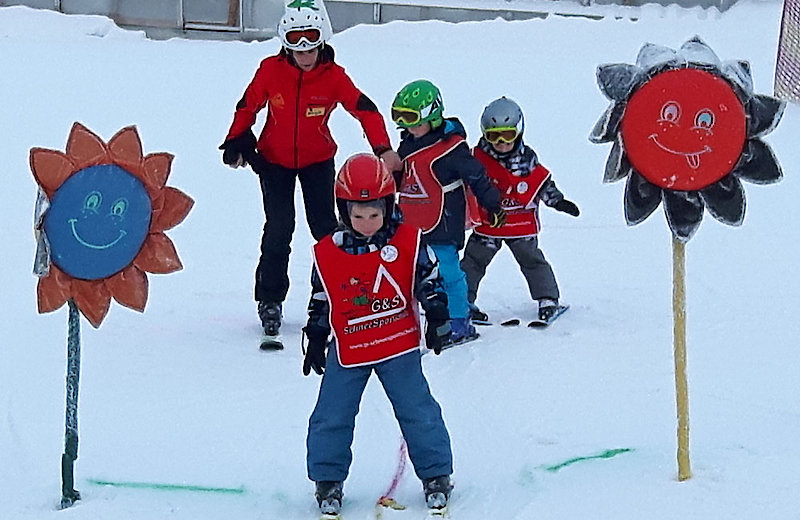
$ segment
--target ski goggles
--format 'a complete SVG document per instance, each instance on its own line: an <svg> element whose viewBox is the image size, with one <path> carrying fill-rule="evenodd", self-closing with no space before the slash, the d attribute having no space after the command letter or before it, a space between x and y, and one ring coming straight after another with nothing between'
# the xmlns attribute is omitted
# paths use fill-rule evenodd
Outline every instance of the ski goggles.
<svg viewBox="0 0 800 520"><path fill-rule="evenodd" d="M421 110L417 110L409 108L393 106L391 110L391 118L397 125L405 128L417 126L422 124L424 118L428 117L432 112L433 106L432 104L425 107Z"/></svg>
<svg viewBox="0 0 800 520"><path fill-rule="evenodd" d="M513 143L519 135L519 133L516 127L498 127L500 128L495 128L484 130L483 137L492 144L496 144L500 142L509 143Z"/></svg>
<svg viewBox="0 0 800 520"><path fill-rule="evenodd" d="M399 107L392 107L391 112L392 120L397 124L403 126L415 126L420 124L422 117L419 111L411 109Z"/></svg>
<svg viewBox="0 0 800 520"><path fill-rule="evenodd" d="M292 45L295 45L299 43L303 40L310 44L315 44L319 42L321 37L321 33L318 29L312 28L307 29L290 31L285 34L285 38L288 43Z"/></svg>

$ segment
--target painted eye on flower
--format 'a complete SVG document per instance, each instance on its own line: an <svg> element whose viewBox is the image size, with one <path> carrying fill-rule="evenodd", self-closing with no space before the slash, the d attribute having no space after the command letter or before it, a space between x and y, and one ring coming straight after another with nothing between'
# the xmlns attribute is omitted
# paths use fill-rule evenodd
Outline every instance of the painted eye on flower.
<svg viewBox="0 0 800 520"><path fill-rule="evenodd" d="M676 123L680 116L680 106L677 102L673 101L669 101L664 104L661 110L661 120Z"/></svg>
<svg viewBox="0 0 800 520"><path fill-rule="evenodd" d="M128 205L128 201L124 198L118 198L113 204L111 208L111 214L119 217L123 216L127 209Z"/></svg>
<svg viewBox="0 0 800 520"><path fill-rule="evenodd" d="M96 213L102 201L102 195L97 191L91 191L86 197L84 203L84 209L92 211Z"/></svg>
<svg viewBox="0 0 800 520"><path fill-rule="evenodd" d="M699 111L695 117L695 127L708 130L712 128L715 120L713 112L707 109Z"/></svg>

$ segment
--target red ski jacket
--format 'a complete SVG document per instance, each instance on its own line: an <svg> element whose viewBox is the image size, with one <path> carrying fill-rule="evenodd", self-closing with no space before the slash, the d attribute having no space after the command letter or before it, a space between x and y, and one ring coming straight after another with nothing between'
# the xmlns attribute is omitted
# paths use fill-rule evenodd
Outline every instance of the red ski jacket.
<svg viewBox="0 0 800 520"><path fill-rule="evenodd" d="M293 64L290 57L284 53L268 57L262 61L253 79L246 89L243 97L237 105L234 119L226 139L238 137L252 126L259 111L269 104L266 122L257 143L258 150L267 161L288 168L299 169L309 165L331 159L337 151L337 146L330 133L328 121L332 111L340 104L359 121L374 152L379 154L391 148L383 118L373 103L354 84L342 67L333 62L332 49L328 48L321 61L313 70L306 73Z"/></svg>

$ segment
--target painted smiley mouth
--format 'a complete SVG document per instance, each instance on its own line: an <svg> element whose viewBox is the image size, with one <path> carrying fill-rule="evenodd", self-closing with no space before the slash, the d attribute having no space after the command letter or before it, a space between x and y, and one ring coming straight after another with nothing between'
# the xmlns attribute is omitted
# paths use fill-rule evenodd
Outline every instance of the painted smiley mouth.
<svg viewBox="0 0 800 520"><path fill-rule="evenodd" d="M695 152L683 152L671 149L658 141L657 134L651 134L649 137L658 147L667 152L676 155L683 156L685 157L690 168L695 169L699 168L700 164L700 155L706 153L713 151L709 146L705 145L701 151Z"/></svg>
<svg viewBox="0 0 800 520"><path fill-rule="evenodd" d="M78 220L73 218L68 220L71 226L72 233L76 240L82 245L89 248L99 250L107 249L113 246L126 236L126 232L123 230L119 230L119 236L114 240L110 243L103 245L97 245L87 242L80 237L77 232L75 224Z"/></svg>

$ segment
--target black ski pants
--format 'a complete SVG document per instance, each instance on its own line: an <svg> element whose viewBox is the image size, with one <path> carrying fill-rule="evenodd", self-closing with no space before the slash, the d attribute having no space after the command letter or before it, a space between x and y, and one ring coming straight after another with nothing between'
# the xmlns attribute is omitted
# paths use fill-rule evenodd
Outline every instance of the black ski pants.
<svg viewBox="0 0 800 520"><path fill-rule="evenodd" d="M295 226L295 207L294 203L296 179L300 181L307 220L313 239L318 240L336 229L337 221L334 210L334 196L333 189L335 177L334 159L331 159L299 169L291 169L263 161L255 169L259 176L262 193L264 210L266 218L261 243L261 254L255 277L255 300L269 302L284 302L289 288L288 267L290 251L290 244Z"/></svg>

